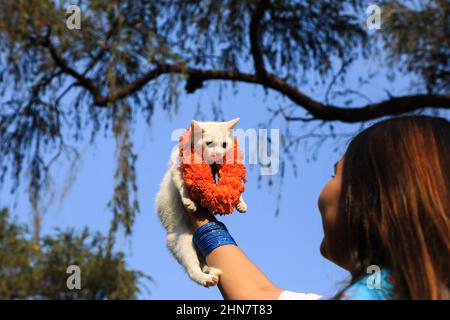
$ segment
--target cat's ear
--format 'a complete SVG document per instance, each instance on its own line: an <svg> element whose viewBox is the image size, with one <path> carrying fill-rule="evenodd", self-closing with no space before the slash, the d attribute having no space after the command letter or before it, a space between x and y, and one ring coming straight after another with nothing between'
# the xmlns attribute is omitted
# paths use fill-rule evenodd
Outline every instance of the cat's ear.
<svg viewBox="0 0 450 320"><path fill-rule="evenodd" d="M204 129L202 127L200 122L193 120L191 122L191 130L192 134L197 133L201 133L201 135L204 131Z"/></svg>
<svg viewBox="0 0 450 320"><path fill-rule="evenodd" d="M240 120L239 116L238 118L233 119L227 122L225 122L225 126L229 129L233 129Z"/></svg>

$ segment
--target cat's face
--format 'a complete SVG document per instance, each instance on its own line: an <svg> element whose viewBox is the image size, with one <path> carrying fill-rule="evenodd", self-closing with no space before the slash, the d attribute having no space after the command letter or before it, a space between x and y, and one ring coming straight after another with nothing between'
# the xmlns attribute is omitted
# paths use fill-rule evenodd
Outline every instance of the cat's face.
<svg viewBox="0 0 450 320"><path fill-rule="evenodd" d="M240 120L240 118L236 118L226 122L199 122L192 119L191 126L192 138L194 150L203 150L203 160L210 164L222 161L225 154L229 150L235 145L233 143L234 139L232 134L232 130Z"/></svg>

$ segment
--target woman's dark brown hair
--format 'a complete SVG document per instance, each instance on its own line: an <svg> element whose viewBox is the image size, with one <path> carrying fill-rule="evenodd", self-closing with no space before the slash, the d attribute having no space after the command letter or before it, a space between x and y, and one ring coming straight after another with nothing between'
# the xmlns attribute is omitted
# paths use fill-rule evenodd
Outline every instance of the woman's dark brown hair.
<svg viewBox="0 0 450 320"><path fill-rule="evenodd" d="M403 116L379 122L358 134L351 142L344 156L342 188L340 203L340 214L345 215L352 279L352 283L366 274L366 267L373 265L391 269L394 286L393 299L449 299L450 281L450 122L443 118L427 116Z"/></svg>

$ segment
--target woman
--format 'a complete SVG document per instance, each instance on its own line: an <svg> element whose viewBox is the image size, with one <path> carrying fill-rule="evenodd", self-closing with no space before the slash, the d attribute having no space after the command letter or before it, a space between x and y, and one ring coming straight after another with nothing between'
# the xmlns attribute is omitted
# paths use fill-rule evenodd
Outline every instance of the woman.
<svg viewBox="0 0 450 320"><path fill-rule="evenodd" d="M341 160L335 166L335 175L326 185L320 194L318 204L323 223L324 235L320 251L324 257L349 271L351 275L350 284L334 297L338 299L449 299L450 274L450 122L442 118L426 116L405 116L379 122L354 137ZM236 245L223 224L217 221L211 213L201 210L190 216L195 229L194 242L209 266L222 269L219 286L224 299L319 299L319 295L288 292L275 286L244 254ZM367 284L367 268L374 265L381 269L381 282L378 287L369 288Z"/></svg>

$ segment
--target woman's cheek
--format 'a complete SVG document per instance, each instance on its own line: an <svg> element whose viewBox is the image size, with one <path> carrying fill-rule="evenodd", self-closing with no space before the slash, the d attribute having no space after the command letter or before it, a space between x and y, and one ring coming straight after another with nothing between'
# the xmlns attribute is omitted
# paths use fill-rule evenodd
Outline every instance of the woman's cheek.
<svg viewBox="0 0 450 320"><path fill-rule="evenodd" d="M334 178L328 182L322 191L319 196L318 204L322 219L324 238L320 247L320 251L323 256L328 259L332 258L334 250L333 243L340 238L340 234L338 216L338 205L340 193L340 187L336 178Z"/></svg>

